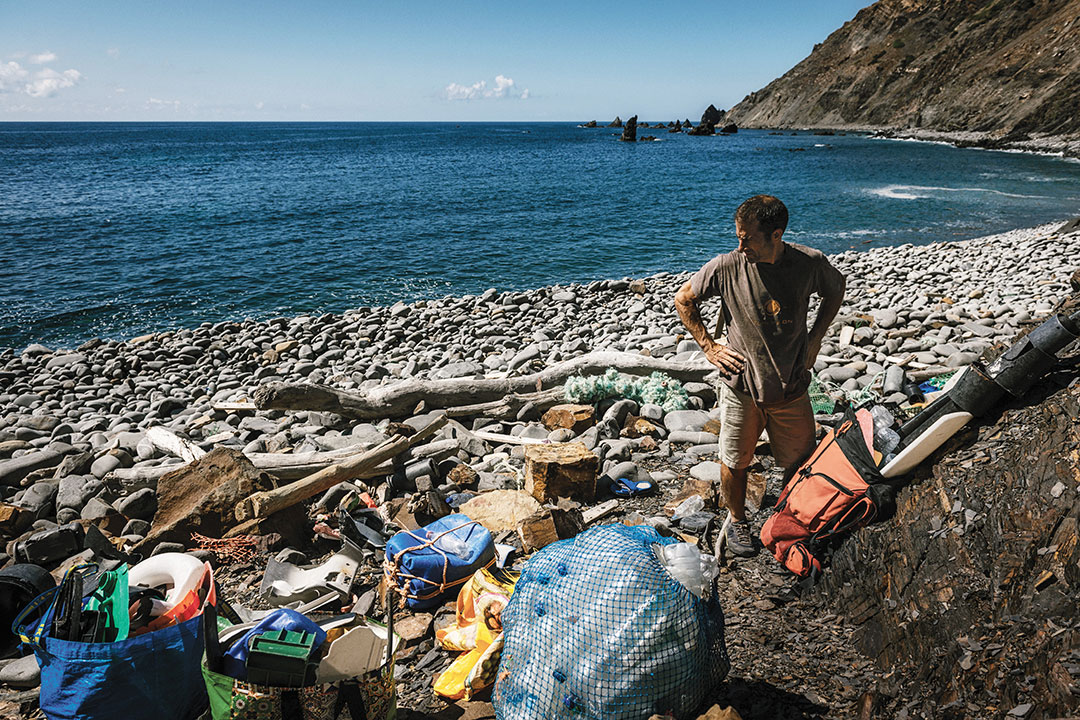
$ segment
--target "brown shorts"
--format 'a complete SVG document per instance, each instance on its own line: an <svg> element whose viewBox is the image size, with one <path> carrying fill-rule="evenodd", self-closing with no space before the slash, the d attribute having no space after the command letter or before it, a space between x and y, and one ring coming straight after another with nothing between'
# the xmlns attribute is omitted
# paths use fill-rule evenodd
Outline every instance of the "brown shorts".
<svg viewBox="0 0 1080 720"><path fill-rule="evenodd" d="M804 459L815 447L815 421L809 397L807 393L785 403L763 407L756 404L750 396L734 390L724 383L720 383L718 393L721 416L720 447L720 459L728 468L737 470L748 467L752 462L757 442L763 430L767 432L773 456L780 467L787 468Z"/></svg>

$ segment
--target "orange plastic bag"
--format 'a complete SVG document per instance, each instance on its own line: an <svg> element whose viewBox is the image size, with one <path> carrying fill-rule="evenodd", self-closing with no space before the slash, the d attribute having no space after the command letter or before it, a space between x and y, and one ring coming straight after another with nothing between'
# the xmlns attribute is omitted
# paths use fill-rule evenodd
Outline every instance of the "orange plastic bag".
<svg viewBox="0 0 1080 720"><path fill-rule="evenodd" d="M490 571L486 568L478 570L459 592L456 607L456 624L436 631L436 638L444 648L464 652L453 664L436 679L433 690L447 699L470 699L473 693L493 684L501 656L502 642L501 612L509 601L519 574L500 570Z"/></svg>

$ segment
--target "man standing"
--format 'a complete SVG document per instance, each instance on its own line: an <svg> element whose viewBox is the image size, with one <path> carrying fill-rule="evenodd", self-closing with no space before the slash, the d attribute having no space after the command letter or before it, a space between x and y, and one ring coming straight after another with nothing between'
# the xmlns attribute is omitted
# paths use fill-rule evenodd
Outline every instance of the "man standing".
<svg viewBox="0 0 1080 720"><path fill-rule="evenodd" d="M761 430L766 429L775 461L787 470L807 457L815 445L815 423L808 392L810 373L825 334L844 300L845 280L820 251L781 240L788 221L788 210L778 198L760 194L742 203L734 214L738 248L706 263L674 296L678 315L710 361L726 375L719 389L721 430L720 447L722 493L732 519L727 536L728 547L735 555L747 557L758 552L745 513L747 474ZM727 345L716 342L702 322L698 303L719 295L727 331ZM806 331L810 295L820 295L821 304L811 330Z"/></svg>

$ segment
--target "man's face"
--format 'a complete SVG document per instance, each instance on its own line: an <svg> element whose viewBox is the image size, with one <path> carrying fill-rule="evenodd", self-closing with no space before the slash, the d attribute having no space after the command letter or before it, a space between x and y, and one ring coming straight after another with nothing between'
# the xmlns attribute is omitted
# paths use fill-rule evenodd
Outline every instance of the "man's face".
<svg viewBox="0 0 1080 720"><path fill-rule="evenodd" d="M744 222L736 220L736 235L739 242L738 251L742 253L748 262L755 263L771 257L775 246L774 242L761 231L756 220L751 219Z"/></svg>

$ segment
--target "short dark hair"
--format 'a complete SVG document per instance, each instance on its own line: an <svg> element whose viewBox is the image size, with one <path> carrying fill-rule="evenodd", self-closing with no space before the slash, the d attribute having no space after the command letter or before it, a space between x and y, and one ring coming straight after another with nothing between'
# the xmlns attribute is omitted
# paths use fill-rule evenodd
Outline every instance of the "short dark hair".
<svg viewBox="0 0 1080 720"><path fill-rule="evenodd" d="M770 239L776 230L785 230L788 222L788 211L784 203L774 196L766 195L757 195L743 202L735 212L735 222L744 223L749 220L754 220L767 239Z"/></svg>

